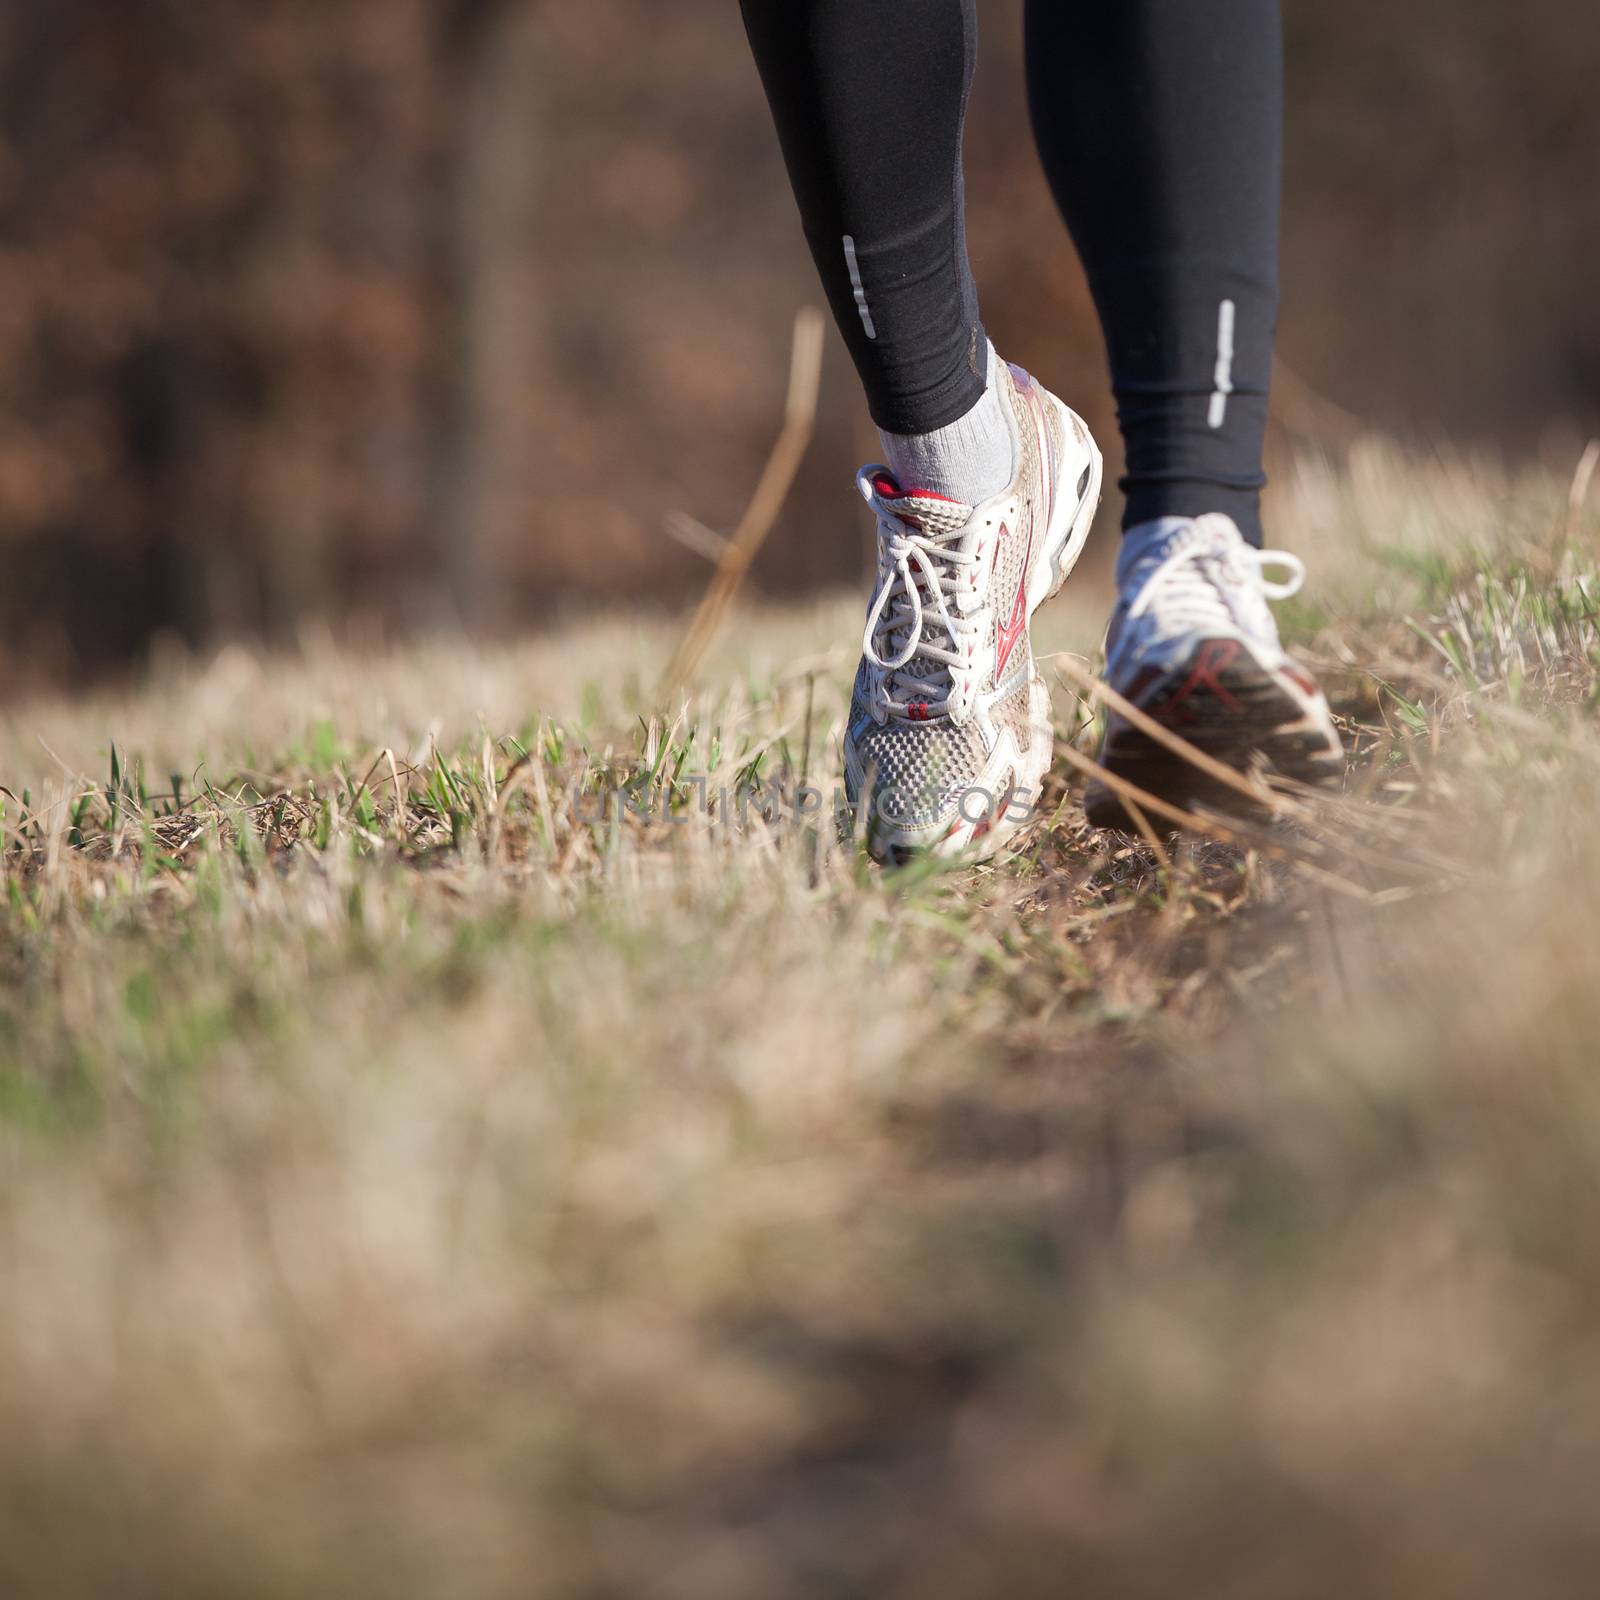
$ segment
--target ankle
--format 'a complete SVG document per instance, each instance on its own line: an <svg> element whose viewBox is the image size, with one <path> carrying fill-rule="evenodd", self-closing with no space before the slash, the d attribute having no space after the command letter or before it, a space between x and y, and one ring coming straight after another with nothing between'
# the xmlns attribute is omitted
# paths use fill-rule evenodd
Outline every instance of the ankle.
<svg viewBox="0 0 1600 1600"><path fill-rule="evenodd" d="M1013 424L1006 387L1009 380L992 345L988 346L987 386L977 403L960 419L936 430L918 434L895 434L879 431L887 465L902 489L918 489L974 506L1005 491L1015 475Z"/></svg>

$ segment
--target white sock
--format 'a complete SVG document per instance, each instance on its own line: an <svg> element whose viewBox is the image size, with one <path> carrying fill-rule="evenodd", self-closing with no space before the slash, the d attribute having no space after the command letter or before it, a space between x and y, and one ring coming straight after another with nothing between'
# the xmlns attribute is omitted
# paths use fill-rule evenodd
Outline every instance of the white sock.
<svg viewBox="0 0 1600 1600"><path fill-rule="evenodd" d="M991 343L988 353L987 385L984 394L970 411L954 422L929 433L904 435L879 432L888 467L902 489L920 489L974 506L999 494L1010 485L1015 471L1013 423L998 356Z"/></svg>

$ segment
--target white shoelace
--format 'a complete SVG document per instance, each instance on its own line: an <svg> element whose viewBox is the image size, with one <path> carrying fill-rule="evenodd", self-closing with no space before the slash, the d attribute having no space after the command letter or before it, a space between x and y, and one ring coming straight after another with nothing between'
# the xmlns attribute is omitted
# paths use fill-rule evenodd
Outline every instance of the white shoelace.
<svg viewBox="0 0 1600 1600"><path fill-rule="evenodd" d="M1256 550L1232 537L1224 538L1199 526L1185 531L1145 579L1126 613L1129 623L1154 612L1162 634L1204 629L1220 620L1238 624L1250 632L1275 637L1276 630L1265 601L1287 599L1298 592L1306 577L1304 563L1292 553L1278 550ZM1287 578L1275 582L1266 576L1268 566L1286 570Z"/></svg>
<svg viewBox="0 0 1600 1600"><path fill-rule="evenodd" d="M977 555L954 548L965 530L961 526L933 535L912 526L886 508L863 471L863 492L878 511L880 543L888 568L873 597L864 628L862 646L866 660L886 675L887 710L902 713L915 702L924 716L942 714L948 706L949 688L935 698L929 691L949 682L951 670L963 664L980 625L977 618L962 615L950 605L967 569L976 564Z"/></svg>

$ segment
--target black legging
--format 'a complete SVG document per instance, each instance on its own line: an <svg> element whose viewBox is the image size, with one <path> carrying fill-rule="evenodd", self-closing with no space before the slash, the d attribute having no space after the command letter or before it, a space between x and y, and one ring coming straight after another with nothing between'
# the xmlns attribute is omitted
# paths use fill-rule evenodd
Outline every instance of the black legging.
<svg viewBox="0 0 1600 1600"><path fill-rule="evenodd" d="M1282 44L1278 0L1027 0L1028 82L1035 132L1044 166L1084 263L1104 329L1127 458L1125 527L1158 516L1227 511L1258 544L1261 463L1277 301L1277 239L1282 137ZM740 0L818 271L880 427L895 433L929 432L962 416L982 394L985 343L965 243L960 141L975 56L976 0Z"/></svg>

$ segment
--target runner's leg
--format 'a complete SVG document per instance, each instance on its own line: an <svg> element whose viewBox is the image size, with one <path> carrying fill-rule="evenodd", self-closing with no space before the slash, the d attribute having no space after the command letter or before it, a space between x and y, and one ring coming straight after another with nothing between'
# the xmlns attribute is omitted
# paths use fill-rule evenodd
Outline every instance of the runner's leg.
<svg viewBox="0 0 1600 1600"><path fill-rule="evenodd" d="M1282 154L1282 36L1277 0L1027 0L1029 96L1042 160L1086 268L1103 324L1127 456L1125 528L1220 511L1233 519L1251 543L1260 544L1261 463L1278 296L1277 261Z"/></svg>
<svg viewBox="0 0 1600 1600"><path fill-rule="evenodd" d="M975 63L976 0L741 0L745 23L768 96L807 238L837 323L850 351L896 474L921 486L977 502L1005 486L1013 470L1009 421L989 381L991 357L966 250L961 155L963 121Z"/></svg>

